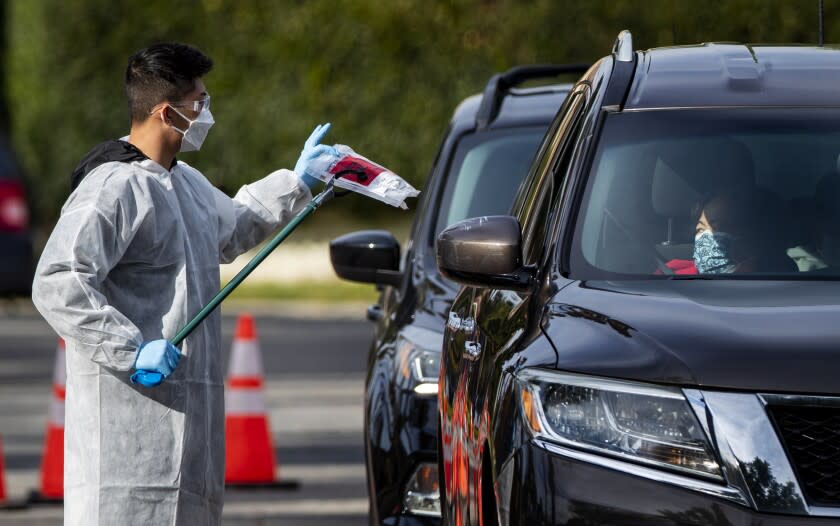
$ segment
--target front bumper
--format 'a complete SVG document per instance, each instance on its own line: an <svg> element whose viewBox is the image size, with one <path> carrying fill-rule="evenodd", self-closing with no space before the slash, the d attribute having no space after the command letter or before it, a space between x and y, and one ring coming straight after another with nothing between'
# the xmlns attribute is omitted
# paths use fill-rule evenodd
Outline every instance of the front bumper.
<svg viewBox="0 0 840 526"><path fill-rule="evenodd" d="M726 498L636 476L575 458L574 453L549 443L533 440L523 445L499 472L496 489L502 524L521 525L609 525L613 524L659 526L691 525L702 526L750 526L839 525L840 519L761 513Z"/></svg>

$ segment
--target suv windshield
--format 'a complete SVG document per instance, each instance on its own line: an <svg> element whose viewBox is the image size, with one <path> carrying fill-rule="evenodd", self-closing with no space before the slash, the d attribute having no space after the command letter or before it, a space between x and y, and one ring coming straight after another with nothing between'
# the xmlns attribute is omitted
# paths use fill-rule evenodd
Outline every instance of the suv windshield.
<svg viewBox="0 0 840 526"><path fill-rule="evenodd" d="M732 108L641 111L612 114L607 118L583 198L570 257L572 276L581 279L605 279L684 276L723 277L837 277L840 270L840 110L820 108Z"/></svg>
<svg viewBox="0 0 840 526"><path fill-rule="evenodd" d="M547 129L547 125L542 127L511 128L468 135L461 140L453 157L438 211L434 233L435 238L445 228L466 218L509 213L516 193L529 168L538 147Z"/></svg>

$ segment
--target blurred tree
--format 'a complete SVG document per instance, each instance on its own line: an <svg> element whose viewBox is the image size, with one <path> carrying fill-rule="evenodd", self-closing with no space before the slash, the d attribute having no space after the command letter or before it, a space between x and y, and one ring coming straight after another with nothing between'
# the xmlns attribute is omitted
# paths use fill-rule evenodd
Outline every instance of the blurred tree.
<svg viewBox="0 0 840 526"><path fill-rule="evenodd" d="M123 70L129 55L154 41L171 40L193 43L214 58L217 67L206 78L217 122L201 152L182 157L199 168L215 183L231 190L277 168L292 166L309 131L318 122L333 121L329 141L345 143L421 186L454 106L465 96L481 91L490 74L521 63L593 61L608 53L619 29L631 28L637 48L707 41L817 42L817 0L733 0L701 3L687 0L455 0L432 2L420 0L282 0L209 0L137 2L34 0L9 3L6 89L10 100L12 138L39 192L35 205L46 224L54 219L69 190L69 174L83 154L98 141L127 134L128 121L122 86ZM382 219L398 213L351 198L335 205L355 214L375 214ZM840 6L836 0L826 1L826 41L840 33Z"/></svg>

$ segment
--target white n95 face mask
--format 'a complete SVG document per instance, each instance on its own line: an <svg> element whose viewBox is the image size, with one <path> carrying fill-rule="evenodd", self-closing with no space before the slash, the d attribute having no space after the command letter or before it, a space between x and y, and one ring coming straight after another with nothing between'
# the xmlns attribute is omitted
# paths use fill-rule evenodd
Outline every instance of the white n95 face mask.
<svg viewBox="0 0 840 526"><path fill-rule="evenodd" d="M186 130L182 130L174 126L171 127L183 135L180 152L199 151L210 129L215 121L207 105L202 109L195 120L190 120L176 109L170 106L175 112L190 123Z"/></svg>

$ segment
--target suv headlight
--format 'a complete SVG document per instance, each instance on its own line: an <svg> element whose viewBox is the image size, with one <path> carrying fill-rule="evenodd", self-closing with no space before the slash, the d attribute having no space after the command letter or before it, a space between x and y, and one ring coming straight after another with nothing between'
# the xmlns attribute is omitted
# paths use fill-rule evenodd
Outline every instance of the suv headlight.
<svg viewBox="0 0 840 526"><path fill-rule="evenodd" d="M526 369L516 374L521 384L520 399L525 419L535 436L558 444L722 482L721 471L704 432L680 389L534 369Z"/></svg>
<svg viewBox="0 0 840 526"><path fill-rule="evenodd" d="M411 390L420 395L436 395L438 391L438 381L440 366L441 347L443 340L442 333L408 325L401 332L397 339L398 384L405 389Z"/></svg>

